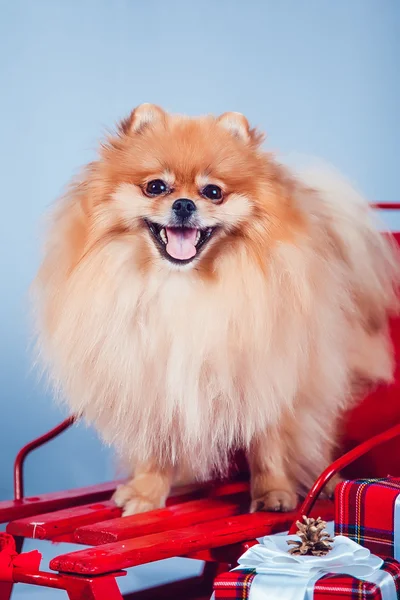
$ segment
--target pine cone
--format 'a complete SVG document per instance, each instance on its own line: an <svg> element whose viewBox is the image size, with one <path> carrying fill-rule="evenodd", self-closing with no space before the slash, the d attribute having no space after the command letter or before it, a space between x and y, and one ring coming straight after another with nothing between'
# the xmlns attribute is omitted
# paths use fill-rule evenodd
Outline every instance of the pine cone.
<svg viewBox="0 0 400 600"><path fill-rule="evenodd" d="M290 545L294 545L295 547L289 549L289 553L293 555L305 555L322 556L327 554L332 548L330 544L334 541L330 536L328 532L324 531L326 527L326 522L319 517L317 519L309 518L303 516L304 523L298 520L296 524L298 527L297 535L300 537L300 541L290 540L286 543Z"/></svg>

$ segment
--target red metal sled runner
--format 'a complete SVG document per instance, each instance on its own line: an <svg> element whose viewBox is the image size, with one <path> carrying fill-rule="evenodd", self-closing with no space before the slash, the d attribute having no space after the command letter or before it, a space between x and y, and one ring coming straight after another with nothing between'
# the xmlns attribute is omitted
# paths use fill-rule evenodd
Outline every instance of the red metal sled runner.
<svg viewBox="0 0 400 600"><path fill-rule="evenodd" d="M33 498L24 496L23 463L28 453L52 439L73 425L73 419L68 419L41 437L25 446L18 454L14 467L15 494L13 500L0 502L0 523L8 523L6 533L0 533L0 600L10 600L14 583L24 583L64 590L67 600L122 600L117 581L127 568L176 556L185 556L206 561L202 576L142 592L131 593L130 598L140 600L155 598L205 599L211 597L213 578L221 571L226 571L257 537L289 529L299 514L310 513L328 520L334 517L334 502L317 500L318 496L328 479L340 469L349 477L371 477L400 476L400 360L397 360L395 380L391 386L378 389L346 416L342 428L341 450L343 455L321 475L297 513L260 513L248 514L249 488L246 470L228 481L214 482L173 490L166 508L122 519L121 512L110 499L118 482L47 494ZM24 538L79 543L89 547L76 552L61 554L50 562L49 569L42 565L40 552L22 552ZM400 319L392 323L392 334L397 357L400 358ZM382 209L400 210L400 203L375 205ZM394 236L400 244L400 233Z"/></svg>

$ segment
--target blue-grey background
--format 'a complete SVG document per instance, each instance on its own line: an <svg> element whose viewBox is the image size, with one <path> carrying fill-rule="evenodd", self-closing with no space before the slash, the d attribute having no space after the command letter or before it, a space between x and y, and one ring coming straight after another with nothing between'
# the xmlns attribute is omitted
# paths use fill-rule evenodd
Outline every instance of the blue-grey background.
<svg viewBox="0 0 400 600"><path fill-rule="evenodd" d="M267 147L282 153L297 152L320 156L339 167L371 200L400 201L398 179L400 151L400 75L400 4L398 0L249 0L145 0L0 0L0 137L1 227L0 278L0 500L12 494L12 460L20 446L57 423L63 416L31 367L27 290L37 268L40 254L40 223L45 210L80 166L93 158L99 135L139 103L146 101L157 103L169 110L193 115L238 110L268 132ZM27 462L27 493L31 494L104 481L113 476L114 465L111 453L102 447L93 432L79 426L34 455ZM144 585L182 564L174 562L137 571L128 585ZM14 598L24 594L34 598L33 589L20 587ZM58 592L50 591L37 597L59 597ZM386 215L386 222L395 227L394 216Z"/></svg>

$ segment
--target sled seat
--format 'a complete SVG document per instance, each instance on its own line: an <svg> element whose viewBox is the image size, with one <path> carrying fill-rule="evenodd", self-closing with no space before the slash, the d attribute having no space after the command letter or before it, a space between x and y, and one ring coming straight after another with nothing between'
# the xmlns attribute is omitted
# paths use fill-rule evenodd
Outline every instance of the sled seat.
<svg viewBox="0 0 400 600"><path fill-rule="evenodd" d="M12 520L7 527L7 533L26 538L45 539L53 541L65 541L93 545L117 541L167 530L177 522L177 527L204 522L213 519L227 517L245 511L249 506L248 481L218 483L212 482L195 486L187 486L173 490L167 501L167 507L138 515L127 517L121 517L121 509L117 507L110 498L102 502L89 503L43 513L36 513L28 517ZM112 495L116 486L112 486L108 496Z"/></svg>
<svg viewBox="0 0 400 600"><path fill-rule="evenodd" d="M128 517L121 517L121 511L111 500L75 506L14 520L7 525L7 533L19 538L29 538L53 541L65 541L99 547L59 556L52 561L51 568L57 571L96 575L175 556L186 556L201 551L244 542L259 536L282 531L289 527L296 513L262 513L248 514L250 498L248 480L218 483L212 482L199 486L189 486L174 490L167 502L168 507ZM317 507L318 516L329 519L333 518L333 502L321 501Z"/></svg>
<svg viewBox="0 0 400 600"><path fill-rule="evenodd" d="M88 503L98 503L109 499L120 482L115 481L102 484L68 490L40 495L33 497L25 497L18 499L0 501L0 523L7 523L15 519L29 517L43 513L48 513L61 509L66 509Z"/></svg>
<svg viewBox="0 0 400 600"><path fill-rule="evenodd" d="M14 582L28 583L65 590L72 600L84 597L95 600L119 600L123 599L115 579L127 568L177 556L206 561L203 573L197 577L168 584L143 592L136 592L127 597L139 600L183 597L195 600L204 600L210 597L213 579L220 569L228 569L256 538L288 529L296 515L296 511L288 513L260 513L248 514L250 499L248 477L242 474L231 480L177 488L172 491L165 508L127 517L121 517L121 509L115 506L111 498L116 486L116 482L11 502L0 503L0 518L5 519L23 515L8 522L6 530L17 542L17 549L21 552L23 539L29 538L59 542L63 541L86 545L85 549L59 555L50 562L50 571L40 571L37 564L32 572L25 566L14 571L13 580L0 582L0 597L9 600ZM329 520L333 518L334 510L332 501L319 501L312 514ZM29 553L18 557L29 557Z"/></svg>
<svg viewBox="0 0 400 600"><path fill-rule="evenodd" d="M217 519L218 509L212 514L212 500L210 504L209 519L196 525L189 525L185 527L179 527L179 511L166 528L161 524L159 533L143 534L147 527L140 524L143 516L137 515L131 518L130 531L126 528L120 541L98 545L94 548L86 549L58 556L51 561L50 568L60 572L94 576L160 560L180 556L198 558L201 551L216 549L252 541L258 537L287 530L296 516L296 512L284 513L264 513L242 514L235 516L224 516ZM328 520L333 519L333 501L323 501L318 503L314 510L314 514ZM230 500L219 505L226 509L220 512L239 513L239 506ZM114 528L111 523L105 529L111 537L118 537L118 518ZM90 527L86 527L87 538L82 531L78 535L82 539L94 539L90 534ZM199 517L194 513L190 521L195 522ZM143 532L138 535L136 527Z"/></svg>

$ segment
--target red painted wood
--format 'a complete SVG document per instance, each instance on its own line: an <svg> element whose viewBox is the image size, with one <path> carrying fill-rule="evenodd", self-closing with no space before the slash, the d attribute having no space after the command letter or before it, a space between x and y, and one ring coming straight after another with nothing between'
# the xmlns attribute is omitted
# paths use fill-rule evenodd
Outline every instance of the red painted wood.
<svg viewBox="0 0 400 600"><path fill-rule="evenodd" d="M97 502L50 512L11 521L7 527L7 532L13 535L19 535L27 538L48 539L55 541L74 541L74 533L77 528L121 516L121 509L117 508L113 502L109 500L101 503ZM182 503L197 498L216 497L248 491L249 486L247 482L241 481L234 482L209 482L205 484L184 486L172 490L171 495L167 501L167 506Z"/></svg>
<svg viewBox="0 0 400 600"><path fill-rule="evenodd" d="M127 574L123 572L116 572L99 578L81 577L72 575L58 574L42 571L35 571L31 572L16 569L14 573L15 583L21 583L62 590L66 591L70 600L122 600L122 596L120 592L115 578Z"/></svg>
<svg viewBox="0 0 400 600"><path fill-rule="evenodd" d="M101 502L110 498L115 490L116 486L122 481L116 481L65 491L55 492L34 497L30 497L19 500L6 501L0 502L0 523L8 522L14 519L23 518L42 513L79 505L89 503Z"/></svg>
<svg viewBox="0 0 400 600"><path fill-rule="evenodd" d="M119 518L121 514L121 509L116 506L112 500L101 503L87 504L49 513L40 514L30 517L13 521L8 524L6 530L9 534L22 536L26 538L45 539L52 539L74 531L78 527L104 519L108 519L114 516Z"/></svg>
<svg viewBox="0 0 400 600"><path fill-rule="evenodd" d="M108 544L59 556L53 559L50 564L51 569L58 571L87 575L97 575L134 566L177 556L184 556L194 552L216 547L229 545L284 530L290 526L296 513L256 513L221 519L194 526ZM329 520L333 518L334 511L332 501L319 502L312 514Z"/></svg>
<svg viewBox="0 0 400 600"><path fill-rule="evenodd" d="M114 578L103 578L89 582L84 582L79 585L75 585L66 589L69 600L123 600L123 597L120 591L117 583Z"/></svg>
<svg viewBox="0 0 400 600"><path fill-rule="evenodd" d="M57 574L43 571L33 572L24 572L18 569L15 574L16 582L62 590L66 590L70 599L89 600L111 600L115 597L121 599L115 583L115 578L126 573L119 572L94 578L77 576L65 574ZM202 575L196 577L180 580L138 592L134 592L123 596L124 600L150 600L156 598L160 600L175 600L181 598L187 600L209 600L212 593L212 585L215 575L228 569L229 565L225 564L217 565L206 564ZM102 590L106 595L92 595L101 593ZM6 600L6 597L0 596L0 600Z"/></svg>
<svg viewBox="0 0 400 600"><path fill-rule="evenodd" d="M249 548L258 543L256 539L215 548L210 548L196 552L192 552L186 557L196 560L204 561L208 564L213 563L218 563L220 564L224 562L228 563L229 567L225 571L235 566L238 558L246 552Z"/></svg>
<svg viewBox="0 0 400 600"><path fill-rule="evenodd" d="M213 498L219 498L217 497L239 494L246 492L249 492L249 483L247 477L245 480L241 480L226 482L218 482L213 484L208 493L206 497Z"/></svg>
<svg viewBox="0 0 400 600"><path fill-rule="evenodd" d="M40 571L33 573L26 573L19 571L16 575L16 582L67 591L65 597L71 600L122 600L122 596L116 583L115 577L125 573L114 573L110 575L104 575L97 578L84 578L77 576ZM212 593L212 585L213 577L208 577L203 574L197 577L185 579L129 594L123 596L124 600L171 600L183 599L188 600L209 600ZM227 571L227 565L223 565L223 570ZM0 596L0 600L7 600L4 596Z"/></svg>
<svg viewBox="0 0 400 600"><path fill-rule="evenodd" d="M115 542L131 538L167 531L235 515L248 510L249 502L249 494L236 495L238 496L215 499L205 499L183 503L165 508L127 517L118 518L79 528L75 533L75 541L87 545L97 545Z"/></svg>

